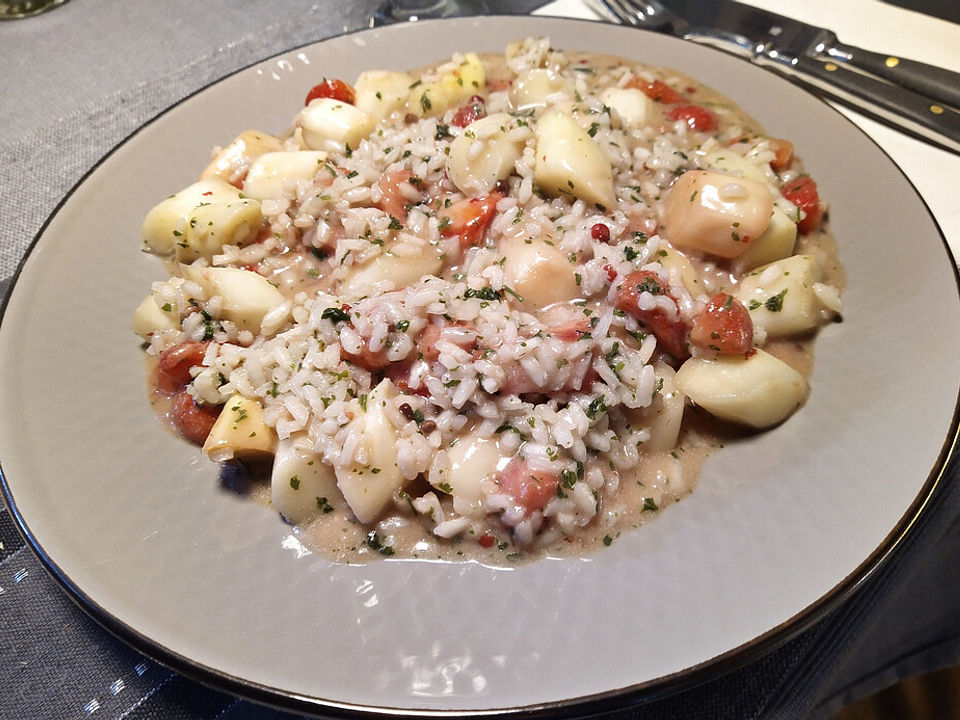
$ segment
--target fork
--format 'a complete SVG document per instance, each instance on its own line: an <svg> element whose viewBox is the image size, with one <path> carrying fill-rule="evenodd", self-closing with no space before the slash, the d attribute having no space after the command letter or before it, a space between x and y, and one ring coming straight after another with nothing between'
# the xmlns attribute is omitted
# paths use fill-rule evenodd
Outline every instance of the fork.
<svg viewBox="0 0 960 720"><path fill-rule="evenodd" d="M689 26L687 22L672 12L655 0L585 0L585 4L606 20L678 35L686 31Z"/></svg>
<svg viewBox="0 0 960 720"><path fill-rule="evenodd" d="M656 32L665 33L730 52L745 58L752 59L756 54L757 48L756 43L744 36L723 30L694 26L656 0L585 0L586 5L607 21L623 24Z"/></svg>

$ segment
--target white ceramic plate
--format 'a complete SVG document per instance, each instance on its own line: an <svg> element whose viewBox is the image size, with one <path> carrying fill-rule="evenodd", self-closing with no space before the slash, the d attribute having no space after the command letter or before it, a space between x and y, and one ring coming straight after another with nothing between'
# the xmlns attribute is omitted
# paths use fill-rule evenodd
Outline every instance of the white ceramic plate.
<svg viewBox="0 0 960 720"><path fill-rule="evenodd" d="M661 36L587 22L538 18L482 18L396 26L337 38L266 61L201 91L147 125L107 157L71 194L44 229L23 265L0 325L0 454L7 497L36 550L69 591L104 624L148 653L192 675L230 690L303 710L394 709L464 713L613 702L699 678L757 652L814 618L871 570L908 527L935 481L954 428L960 373L960 316L953 262L923 202L891 161L855 127L824 104L772 75L726 55ZM832 206L831 220L849 276L843 323L824 329L819 340L811 401L778 430L729 446L709 461L696 492L649 524L586 559L549 560L505 571L475 565L386 560L359 567L336 566L304 549L276 515L219 487L216 468L196 450L160 429L146 402L138 339L128 330L132 310L161 271L157 261L137 249L140 220L153 203L191 182L212 147L248 128L284 130L308 88L324 76L352 79L364 68L418 67L460 50L501 51L508 40L544 34L558 47L606 52L683 70L737 100L774 134L792 139Z"/></svg>

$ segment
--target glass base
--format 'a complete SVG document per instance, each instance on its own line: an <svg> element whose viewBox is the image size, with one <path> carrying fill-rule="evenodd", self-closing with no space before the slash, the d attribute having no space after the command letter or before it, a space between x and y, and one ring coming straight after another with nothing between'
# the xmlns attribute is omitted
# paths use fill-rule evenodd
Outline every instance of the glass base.
<svg viewBox="0 0 960 720"><path fill-rule="evenodd" d="M68 0L0 0L0 20L25 18L39 14L58 6Z"/></svg>
<svg viewBox="0 0 960 720"><path fill-rule="evenodd" d="M489 11L486 3L482 0L391 0L380 5L371 18L371 26L375 27L389 24L435 18L484 14Z"/></svg>

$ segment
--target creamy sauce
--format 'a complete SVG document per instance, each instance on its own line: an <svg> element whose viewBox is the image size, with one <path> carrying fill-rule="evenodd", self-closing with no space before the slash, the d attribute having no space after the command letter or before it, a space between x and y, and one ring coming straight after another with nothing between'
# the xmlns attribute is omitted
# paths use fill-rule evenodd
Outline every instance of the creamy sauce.
<svg viewBox="0 0 960 720"><path fill-rule="evenodd" d="M660 510L693 491L705 459L729 437L730 427L701 417L698 422L685 424L676 448L669 452L643 453L633 473L621 473L620 486L615 501L604 507L599 515L575 537L565 537L556 542L532 548L519 547L510 540L510 532L491 516L487 516L484 530L471 536L442 540L433 536L410 508L401 502L390 517L378 525L378 540L371 543L370 528L358 522L344 503L335 504L332 510L303 525L290 527L305 547L343 564L361 564L383 557L409 558L426 561L475 562L494 567L513 567L543 556L558 557L580 556L613 543L623 533L654 519ZM272 508L269 463L222 463L219 475L223 487L265 507ZM160 388L157 383L158 363L154 356L146 355L145 366L151 407L164 428L173 435L180 437L171 414L173 394ZM808 342L793 344L791 360L802 360L794 366L799 369L812 366ZM478 535L487 534L492 538L489 548L477 543ZM426 481L418 480L425 492L428 488Z"/></svg>
<svg viewBox="0 0 960 720"><path fill-rule="evenodd" d="M673 486L692 487L709 452L718 446L718 438L692 429L686 432L673 453L649 453L642 456L639 464L632 475L621 473L620 489L615 501L602 509L600 514L575 537L563 537L554 543L528 548L518 546L511 541L510 532L491 516L486 517L484 530L449 540L442 540L431 535L418 518L399 507L396 514L378 526L379 543L392 549L388 556L433 561L472 561L494 567L509 567L535 560L544 555L552 557L580 556L611 544L623 533L655 518L658 510L689 493L686 489L677 494ZM369 529L353 520L349 512L341 509L297 529L299 539L308 547L317 549L342 563L364 563L382 554L368 543ZM476 541L485 533L491 537L491 546L485 547Z"/></svg>

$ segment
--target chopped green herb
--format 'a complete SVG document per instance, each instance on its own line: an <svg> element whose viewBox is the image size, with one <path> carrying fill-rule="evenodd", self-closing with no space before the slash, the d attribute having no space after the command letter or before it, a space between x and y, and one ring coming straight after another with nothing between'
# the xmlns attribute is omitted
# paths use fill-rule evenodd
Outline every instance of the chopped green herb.
<svg viewBox="0 0 960 720"><path fill-rule="evenodd" d="M592 400L588 406L586 413L589 419L594 420L601 412L606 412L608 408L605 402L605 397L601 395Z"/></svg>
<svg viewBox="0 0 960 720"><path fill-rule="evenodd" d="M349 314L340 308L331 307L323 310L321 314L321 319L329 320L334 323L345 322L349 322Z"/></svg>
<svg viewBox="0 0 960 720"><path fill-rule="evenodd" d="M787 288L784 288L781 292L767 299L764 304L766 309L771 312L778 312L782 310L784 298L787 292Z"/></svg>
<svg viewBox="0 0 960 720"><path fill-rule="evenodd" d="M523 297L510 287L505 285L503 290L511 295L519 302L524 302Z"/></svg>
<svg viewBox="0 0 960 720"><path fill-rule="evenodd" d="M374 530L371 530L367 535L365 542L370 548L385 556L392 556L395 552L393 547L384 544L378 533Z"/></svg>
<svg viewBox="0 0 960 720"><path fill-rule="evenodd" d="M498 291L492 289L490 286L478 289L468 288L464 293L464 299L477 298L489 301L500 301L503 295Z"/></svg>
<svg viewBox="0 0 960 720"><path fill-rule="evenodd" d="M330 504L327 497L316 497L316 501L317 509L321 511L325 514L329 513L334 511L334 507Z"/></svg>
<svg viewBox="0 0 960 720"><path fill-rule="evenodd" d="M619 343L615 342L612 347L610 351L604 356L609 366L613 364L613 360L619 353Z"/></svg>
<svg viewBox="0 0 960 720"><path fill-rule="evenodd" d="M648 292L653 295L660 295L664 294L664 290L658 281L653 277L647 276L641 282L636 285L636 291L639 293L644 292Z"/></svg>
<svg viewBox="0 0 960 720"><path fill-rule="evenodd" d="M658 378L653 392L653 396L655 396L661 392L663 388L664 384L664 380L661 376L660 378Z"/></svg>

